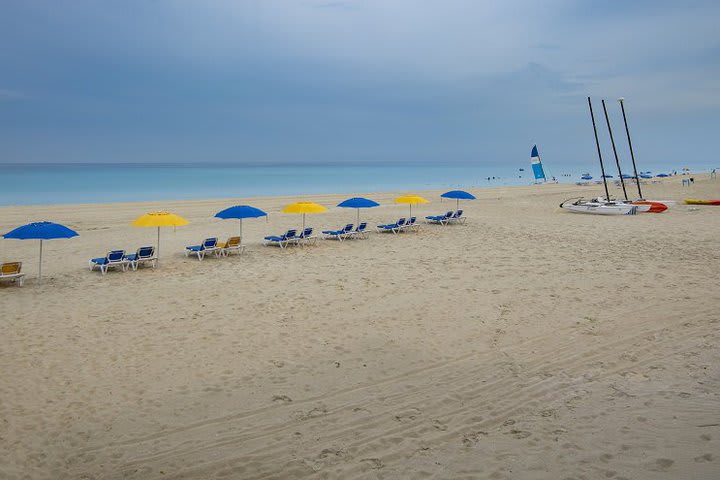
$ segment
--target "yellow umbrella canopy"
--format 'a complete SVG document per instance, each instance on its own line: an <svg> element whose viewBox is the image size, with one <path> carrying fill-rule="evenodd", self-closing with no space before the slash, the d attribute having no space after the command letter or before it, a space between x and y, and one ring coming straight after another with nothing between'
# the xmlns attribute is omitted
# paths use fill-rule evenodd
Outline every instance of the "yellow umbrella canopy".
<svg viewBox="0 0 720 480"><path fill-rule="evenodd" d="M183 218L175 214L164 211L157 211L144 214L132 222L131 225L137 227L157 227L157 250L156 254L159 262L160 243L160 227L165 227L170 226L174 227L187 225L189 222Z"/></svg>
<svg viewBox="0 0 720 480"><path fill-rule="evenodd" d="M412 204L419 204L430 203L427 199L417 195L403 195L395 199L395 203L402 204L410 204L410 216L412 216Z"/></svg>
<svg viewBox="0 0 720 480"><path fill-rule="evenodd" d="M295 213L303 215L303 225L302 229L305 230L305 214L314 213L322 213L327 211L327 208L319 204L312 202L297 202L285 206L282 210L283 213Z"/></svg>

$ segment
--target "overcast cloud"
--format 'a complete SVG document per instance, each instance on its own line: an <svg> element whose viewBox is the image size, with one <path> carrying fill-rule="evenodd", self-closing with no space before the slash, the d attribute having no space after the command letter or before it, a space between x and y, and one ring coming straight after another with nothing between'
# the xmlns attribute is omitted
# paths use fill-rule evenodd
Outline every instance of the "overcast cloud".
<svg viewBox="0 0 720 480"><path fill-rule="evenodd" d="M546 161L569 166L595 157L585 97L606 98L616 129L623 128L616 98L624 96L638 156L661 161L712 158L710 141L720 125L720 37L717 33L720 3L713 1L664 2L524 1L513 2L376 0L148 1L22 1L0 2L0 162L120 162L465 161L487 163L526 161L532 143L538 143Z"/></svg>

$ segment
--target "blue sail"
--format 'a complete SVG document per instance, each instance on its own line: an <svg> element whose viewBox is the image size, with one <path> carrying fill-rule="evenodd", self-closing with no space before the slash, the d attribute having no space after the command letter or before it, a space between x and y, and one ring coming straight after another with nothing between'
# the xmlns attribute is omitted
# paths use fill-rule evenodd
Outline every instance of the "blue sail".
<svg viewBox="0 0 720 480"><path fill-rule="evenodd" d="M546 181L546 178L536 145L534 145L532 149L531 156L531 164L535 179L535 180L539 180Z"/></svg>

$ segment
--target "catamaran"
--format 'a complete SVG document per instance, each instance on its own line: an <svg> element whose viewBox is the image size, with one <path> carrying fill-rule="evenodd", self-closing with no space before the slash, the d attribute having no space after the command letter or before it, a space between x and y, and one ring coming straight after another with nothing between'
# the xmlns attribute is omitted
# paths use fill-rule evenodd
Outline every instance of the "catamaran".
<svg viewBox="0 0 720 480"><path fill-rule="evenodd" d="M605 190L605 197L599 197L588 201L581 198L577 199L570 199L561 203L559 207L573 212L608 215L635 215L640 208L650 208L645 206L635 205L625 203L611 200L607 185L607 175L604 168L594 116L590 97L588 97L588 103L590 111L601 170L601 176Z"/></svg>

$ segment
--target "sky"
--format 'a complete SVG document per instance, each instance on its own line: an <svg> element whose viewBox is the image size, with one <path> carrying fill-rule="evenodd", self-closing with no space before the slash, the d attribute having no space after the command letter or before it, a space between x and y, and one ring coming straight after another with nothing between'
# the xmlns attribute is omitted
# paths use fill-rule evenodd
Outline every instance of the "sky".
<svg viewBox="0 0 720 480"><path fill-rule="evenodd" d="M596 164L596 152L586 98L591 95L605 156L612 156L600 100L605 98L621 160L630 157L617 98L623 96L637 159L647 162L713 163L711 142L720 126L720 37L717 33L720 1L600 1L570 0L516 1L449 0L120 0L3 0L0 4L0 163L129 162L137 163L466 162L488 164L528 162L531 146L537 142L545 165Z"/></svg>

